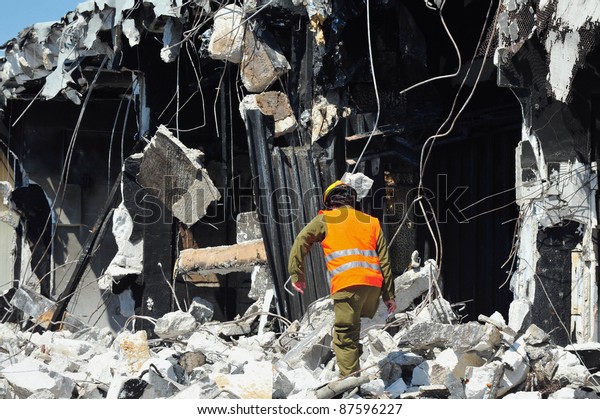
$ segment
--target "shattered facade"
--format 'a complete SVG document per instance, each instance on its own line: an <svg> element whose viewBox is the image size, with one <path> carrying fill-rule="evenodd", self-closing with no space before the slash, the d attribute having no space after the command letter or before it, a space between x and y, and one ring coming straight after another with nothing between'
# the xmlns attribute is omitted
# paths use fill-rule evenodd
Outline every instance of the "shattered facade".
<svg viewBox="0 0 600 419"><path fill-rule="evenodd" d="M3 199L0 210L0 398L330 398L340 395L373 398L596 398L599 388L597 192L600 6L585 0L402 1L398 0L307 0L212 2L208 0L88 0L58 22L32 25L1 46L6 56L0 60L0 189ZM361 209L381 219L390 249L400 312L388 319L384 310L363 323L363 375L339 381L330 345L333 316L322 251L316 245L306 262L308 285L303 297L291 292L286 263L294 237L321 207L322 188L340 177L358 189ZM26 339L26 329L34 329L36 338Z"/></svg>

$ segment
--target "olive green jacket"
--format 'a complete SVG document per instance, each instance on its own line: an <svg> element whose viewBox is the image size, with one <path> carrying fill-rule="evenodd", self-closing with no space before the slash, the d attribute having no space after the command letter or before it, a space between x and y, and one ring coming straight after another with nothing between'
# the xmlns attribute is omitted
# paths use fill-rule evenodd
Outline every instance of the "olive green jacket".
<svg viewBox="0 0 600 419"><path fill-rule="evenodd" d="M314 243L323 241L327 234L327 226L323 214L319 214L308 223L297 236L292 247L289 258L288 270L292 282L305 281L304 272L304 258L309 252ZM382 293L383 302L395 298L395 287L389 260L388 249L386 239L381 231L376 244L376 249L380 264L380 268L383 276Z"/></svg>

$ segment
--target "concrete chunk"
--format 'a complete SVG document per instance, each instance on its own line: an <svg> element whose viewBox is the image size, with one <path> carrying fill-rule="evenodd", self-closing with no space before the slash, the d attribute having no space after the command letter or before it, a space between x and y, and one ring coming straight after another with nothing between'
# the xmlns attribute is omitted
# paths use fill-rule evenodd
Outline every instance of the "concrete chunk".
<svg viewBox="0 0 600 419"><path fill-rule="evenodd" d="M281 92L265 92L259 94L246 96L240 106L240 112L243 118L246 114L246 110L251 109L258 109L264 115L273 117L275 125L274 137L279 137L289 133L295 131L298 126L297 122L287 96Z"/></svg>
<svg viewBox="0 0 600 419"><path fill-rule="evenodd" d="M437 269L433 260L428 260L423 267L408 270L394 280L396 293L396 300L398 311L403 311L410 307L414 299L424 294L429 288L430 280L433 279L436 273Z"/></svg>
<svg viewBox="0 0 600 419"><path fill-rule="evenodd" d="M164 339L173 338L184 335L187 335L193 332L197 326L196 320L193 315L187 312L175 311L166 314L157 320L154 331L158 336Z"/></svg>
<svg viewBox="0 0 600 419"><path fill-rule="evenodd" d="M192 334L189 339L185 350L188 352L200 352L205 355L207 360L214 363L221 360L225 357L231 346L225 343L224 341L214 334L205 330L200 330Z"/></svg>
<svg viewBox="0 0 600 419"><path fill-rule="evenodd" d="M492 349L499 344L501 337L499 331L494 327L488 324L482 325L476 322L470 322L465 324L454 325L435 323L417 323L412 325L400 338L399 346L408 346L415 350L437 348L453 348L458 351L464 352L473 351L486 351Z"/></svg>
<svg viewBox="0 0 600 419"><path fill-rule="evenodd" d="M542 395L541 393L537 391L533 391L527 392L521 391L523 392L519 392L511 394L507 394L503 399L542 399Z"/></svg>
<svg viewBox="0 0 600 419"><path fill-rule="evenodd" d="M213 304L199 297L194 297L189 307L188 312L194 317L195 321L201 324L212 320L214 313Z"/></svg>
<svg viewBox="0 0 600 419"><path fill-rule="evenodd" d="M216 60L223 60L238 64L242 61L242 53L243 43L246 26L243 20L244 15L243 10L240 6L232 4L223 7L214 14L214 24L208 47L209 56Z"/></svg>
<svg viewBox="0 0 600 419"><path fill-rule="evenodd" d="M500 377L503 373L504 367L501 361L496 360L484 365L480 367L471 367L467 368L466 376L468 381L465 386L465 394L467 399L478 399L489 398L498 382Z"/></svg>
<svg viewBox="0 0 600 419"><path fill-rule="evenodd" d="M254 31L245 31L244 40L243 55L241 65L241 78L244 85L249 92L263 92L281 76L285 74L290 69L290 65L286 58L280 51L280 49L272 35L264 28L260 27Z"/></svg>
<svg viewBox="0 0 600 419"><path fill-rule="evenodd" d="M273 368L271 362L265 361L261 362L250 362L244 365L242 374L219 375L215 377L215 382L219 387L235 394L243 399L271 399L273 392Z"/></svg>
<svg viewBox="0 0 600 419"><path fill-rule="evenodd" d="M47 366L43 363L30 358L27 359L3 369L1 373L11 385L17 395L21 398L26 398L45 389L56 398L71 398L75 384L72 380L56 372L49 370Z"/></svg>
<svg viewBox="0 0 600 419"><path fill-rule="evenodd" d="M451 348L449 348L436 355L435 362L451 371L452 374L458 378L464 378L467 367L478 367L483 365L485 361L475 352L459 352Z"/></svg>
<svg viewBox="0 0 600 419"><path fill-rule="evenodd" d="M252 212L241 213L236 216L236 241L238 244L240 243L257 240L262 240L262 233L260 224L257 213L254 211Z"/></svg>
<svg viewBox="0 0 600 419"><path fill-rule="evenodd" d="M120 356L125 362L125 373L132 375L137 373L145 361L150 358L150 354L146 332L144 331L139 331L135 333L124 331L119 334L115 340L114 344Z"/></svg>
<svg viewBox="0 0 600 419"><path fill-rule="evenodd" d="M385 389L385 385L383 379L376 379L370 381L367 383L360 386L360 390L363 395L368 396L375 398L380 398L384 395Z"/></svg>
<svg viewBox="0 0 600 419"><path fill-rule="evenodd" d="M187 249L182 251L176 264L178 271L183 274L189 272L193 272L205 275L212 273L225 274L233 272L251 272L256 265L266 264L267 260L265 247L262 240L257 240L240 244L226 246L210 247L198 249Z"/></svg>
<svg viewBox="0 0 600 419"><path fill-rule="evenodd" d="M171 133L166 127L160 126L151 141L145 149L137 178L138 183L146 189L148 193L158 198L173 211L173 216L189 226L193 224L206 215L208 206L221 198L220 193L210 178L206 169L202 166L200 161L203 155L199 150L189 149L175 137Z"/></svg>
<svg viewBox="0 0 600 419"><path fill-rule="evenodd" d="M502 356L502 361L505 367L504 374L498 387L497 395L502 396L512 389L524 382L530 369L529 368L529 360L525 348L525 343L523 337L514 343Z"/></svg>
<svg viewBox="0 0 600 419"><path fill-rule="evenodd" d="M398 397L406 391L408 387L405 382L402 378L400 378L385 388L385 392L389 394L390 398L396 398Z"/></svg>
<svg viewBox="0 0 600 419"><path fill-rule="evenodd" d="M525 342L529 345L538 345L550 342L550 336L535 324L529 326L524 335Z"/></svg>
<svg viewBox="0 0 600 419"><path fill-rule="evenodd" d="M551 351L558 366L554 378L559 380L563 383L567 383L571 387L576 387L583 386L587 381L590 376L590 373L586 367L582 365L578 357L562 348L559 347Z"/></svg>

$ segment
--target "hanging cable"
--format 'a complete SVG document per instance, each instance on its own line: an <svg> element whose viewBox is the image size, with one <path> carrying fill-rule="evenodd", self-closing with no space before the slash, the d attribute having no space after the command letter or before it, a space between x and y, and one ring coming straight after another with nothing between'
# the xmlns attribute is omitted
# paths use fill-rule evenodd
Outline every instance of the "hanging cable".
<svg viewBox="0 0 600 419"><path fill-rule="evenodd" d="M439 12L440 18L444 28L450 39L455 49L458 60L457 70L454 72L449 74L433 77L417 83L399 92L400 97L401 96L418 87L429 83L435 81L454 77L458 75L462 66L462 57L459 49L453 37L446 24L442 14L443 9L445 4L445 0L440 7ZM352 173L354 173L360 162L376 130L379 117L379 101L378 90L376 84L376 80L374 72L373 62L371 50L372 46L370 40L371 30L370 32L370 26L368 27L369 45L370 57L373 76L375 87L376 98L378 102L378 112L375 126L356 163ZM369 0L367 0L367 14L369 14ZM367 19L367 22L369 26L369 18Z"/></svg>
<svg viewBox="0 0 600 419"><path fill-rule="evenodd" d="M368 45L370 65L377 106L377 110L376 117L372 130L368 139L351 173L354 174L376 131L378 127L379 120L381 111L381 107L378 87L373 56L372 37L371 25L370 20L370 0L366 0L367 21L367 25Z"/></svg>

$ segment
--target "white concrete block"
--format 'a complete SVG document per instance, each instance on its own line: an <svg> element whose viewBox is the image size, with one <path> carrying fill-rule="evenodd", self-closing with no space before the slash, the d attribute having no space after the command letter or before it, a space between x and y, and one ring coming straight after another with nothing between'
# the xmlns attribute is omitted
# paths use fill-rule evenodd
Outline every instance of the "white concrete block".
<svg viewBox="0 0 600 419"><path fill-rule="evenodd" d="M554 358L558 365L554 378L560 380L565 380L569 383L571 387L582 386L586 383L590 375L590 373L585 366L581 365L579 358L575 355L559 347L552 350Z"/></svg>
<svg viewBox="0 0 600 419"><path fill-rule="evenodd" d="M243 374L234 374L215 376L215 382L219 388L225 389L235 394L244 399L271 399L273 391L273 369L271 361L263 361L261 362L250 362L244 365Z"/></svg>
<svg viewBox="0 0 600 419"><path fill-rule="evenodd" d="M121 369L125 371L126 367L118 368L120 362L117 352L110 350L112 351L93 356L88 362L81 365L80 371L86 373L89 381L94 381L107 384L110 383L113 377L113 370Z"/></svg>
<svg viewBox="0 0 600 419"><path fill-rule="evenodd" d="M245 26L243 19L244 15L242 8L234 4L223 7L214 14L214 24L208 48L209 53L211 57L216 60L223 60L235 63L240 63L242 59L243 45Z"/></svg>
<svg viewBox="0 0 600 419"><path fill-rule="evenodd" d="M499 386L497 395L500 397L505 394L513 388L524 382L529 371L529 360L525 348L525 342L523 338L519 338L502 356L502 361L505 366L504 374Z"/></svg>
<svg viewBox="0 0 600 419"><path fill-rule="evenodd" d="M523 392L519 392L506 395L503 399L542 399L542 395L541 393L537 391L533 391L527 392L521 391Z"/></svg>
<svg viewBox="0 0 600 419"><path fill-rule="evenodd" d="M158 336L164 339L173 338L190 334L196 329L197 325L196 320L193 315L187 312L179 311L174 311L166 314L157 320L154 331Z"/></svg>
<svg viewBox="0 0 600 419"><path fill-rule="evenodd" d="M113 345L119 355L120 359L124 360L123 365L126 373L132 375L137 373L145 361L150 358L150 353L147 339L147 335L145 331L139 331L135 333L131 333L130 331L123 331L117 336Z"/></svg>
<svg viewBox="0 0 600 419"><path fill-rule="evenodd" d="M376 379L360 386L360 389L363 395L369 396L375 398L379 398L384 395L385 389L385 382L381 379Z"/></svg>
<svg viewBox="0 0 600 419"><path fill-rule="evenodd" d="M53 394L56 398L63 399L67 399L71 398L75 383L70 379L56 372L52 371L44 364L31 358L27 358L2 370L2 374L7 380L20 398L27 398L33 394L43 390L47 390Z"/></svg>
<svg viewBox="0 0 600 419"><path fill-rule="evenodd" d="M549 399L575 399L575 390L576 389L564 387L566 388L562 388L548 396Z"/></svg>
<svg viewBox="0 0 600 419"><path fill-rule="evenodd" d="M502 372L503 366L501 361L493 361L480 367L468 367L466 373L466 377L468 381L465 386L465 394L467 399L481 399L488 395L496 377Z"/></svg>
<svg viewBox="0 0 600 419"><path fill-rule="evenodd" d="M451 348L449 348L436 355L435 362L451 371L453 375L460 379L465 377L466 368L470 366L475 367L483 365L485 361L475 352L467 352L465 353L456 351Z"/></svg>
<svg viewBox="0 0 600 419"><path fill-rule="evenodd" d="M530 323L531 313L531 304L527 301L523 299L518 299L512 301L509 307L509 322L508 326L513 330L518 333L520 333L524 331L526 327L528 327Z"/></svg>
<svg viewBox="0 0 600 419"><path fill-rule="evenodd" d="M226 344L223 340L213 334L206 331L201 330L193 333L188 340L186 351L191 352L202 352L210 362L214 362L221 361L227 354L231 347L231 345Z"/></svg>
<svg viewBox="0 0 600 419"><path fill-rule="evenodd" d="M389 394L390 398L396 398L407 391L408 387L402 378L400 378L385 388L385 392Z"/></svg>

